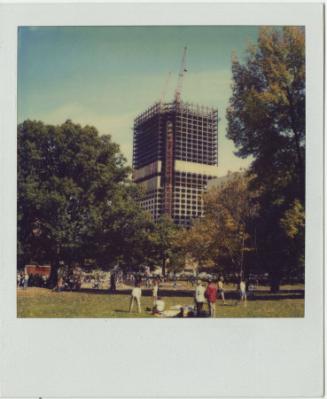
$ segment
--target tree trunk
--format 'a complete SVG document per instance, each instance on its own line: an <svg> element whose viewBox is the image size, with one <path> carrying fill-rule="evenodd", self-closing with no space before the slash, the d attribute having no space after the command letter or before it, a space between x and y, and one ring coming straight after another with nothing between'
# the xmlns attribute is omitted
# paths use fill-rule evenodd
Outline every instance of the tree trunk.
<svg viewBox="0 0 327 399"><path fill-rule="evenodd" d="M57 286L58 280L58 272L60 265L60 249L58 246L55 251L53 259L51 263L51 271L48 284L51 289Z"/></svg>
<svg viewBox="0 0 327 399"><path fill-rule="evenodd" d="M59 262L59 258L55 259L51 262L51 271L48 284L51 289L55 287L57 284L58 276Z"/></svg>
<svg viewBox="0 0 327 399"><path fill-rule="evenodd" d="M279 292L280 286L280 277L275 274L274 274L270 276L270 290L272 293L276 293Z"/></svg>
<svg viewBox="0 0 327 399"><path fill-rule="evenodd" d="M162 261L162 271L163 277L166 277L166 260L165 256L163 256Z"/></svg>

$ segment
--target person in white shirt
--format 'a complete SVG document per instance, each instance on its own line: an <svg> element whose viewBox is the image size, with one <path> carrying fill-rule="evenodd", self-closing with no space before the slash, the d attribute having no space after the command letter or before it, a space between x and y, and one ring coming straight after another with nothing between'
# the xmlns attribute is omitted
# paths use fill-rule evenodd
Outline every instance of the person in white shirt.
<svg viewBox="0 0 327 399"><path fill-rule="evenodd" d="M220 295L223 301L223 304L225 304L224 288L223 281L223 277L221 277L218 282L218 296Z"/></svg>
<svg viewBox="0 0 327 399"><path fill-rule="evenodd" d="M26 289L28 287L29 275L26 273L25 272L24 279L24 289Z"/></svg>
<svg viewBox="0 0 327 399"><path fill-rule="evenodd" d="M201 281L198 281L195 290L195 301L197 312L197 316L201 315L202 310L203 308L203 304L206 302L205 293L206 288L203 286Z"/></svg>
<svg viewBox="0 0 327 399"><path fill-rule="evenodd" d="M244 280L242 279L240 282L240 298L242 302L243 300L246 305L247 296L246 293L246 284Z"/></svg>
<svg viewBox="0 0 327 399"><path fill-rule="evenodd" d="M158 291L159 287L158 282L159 281L155 280L154 285L152 291L153 303L155 307L155 304L158 298Z"/></svg>
<svg viewBox="0 0 327 399"><path fill-rule="evenodd" d="M136 301L138 308L138 312L141 313L141 300L142 292L141 288L139 284L138 284L132 289L131 296L129 312L131 312L133 308L134 305L134 301Z"/></svg>
<svg viewBox="0 0 327 399"><path fill-rule="evenodd" d="M153 313L156 314L160 314L164 311L165 307L165 303L162 298L158 297L156 301L153 309Z"/></svg>

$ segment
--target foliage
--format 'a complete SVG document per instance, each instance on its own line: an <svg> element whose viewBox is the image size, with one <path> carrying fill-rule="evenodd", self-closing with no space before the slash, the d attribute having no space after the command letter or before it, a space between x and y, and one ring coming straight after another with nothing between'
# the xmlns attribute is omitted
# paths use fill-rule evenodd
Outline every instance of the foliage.
<svg viewBox="0 0 327 399"><path fill-rule="evenodd" d="M194 266L198 269L204 266L214 266L214 260L216 257L216 250L211 239L211 235L213 230L212 222L209 218L204 221L202 219L198 219L194 220L191 228L182 230L180 235L177 238L177 244L182 250L184 254L185 259L194 263Z"/></svg>
<svg viewBox="0 0 327 399"><path fill-rule="evenodd" d="M249 229L249 223L257 211L255 200L255 194L247 188L252 178L241 173L236 173L228 176L228 180L220 185L209 190L204 198L205 216L195 222L191 230L184 237L186 250L198 261L200 266L205 266L216 265L221 272L235 272L240 273L244 271L244 257L247 252L253 251L253 241Z"/></svg>
<svg viewBox="0 0 327 399"><path fill-rule="evenodd" d="M171 270L179 269L183 261L181 252L179 250L179 246L177 240L177 238L180 232L180 228L176 225L175 225L170 217L164 214L165 215L161 215L157 221L155 228L151 236L152 243L153 249L153 257L156 261L156 263L161 263L164 276L166 273L166 269L168 265Z"/></svg>
<svg viewBox="0 0 327 399"><path fill-rule="evenodd" d="M232 139L238 148L238 155L244 157L251 155L255 157L254 168L260 163L269 161L273 163L290 166L292 160L295 164L295 171L303 174L304 160L305 116L305 83L304 32L301 28L291 27L284 27L282 30L263 28L260 33L257 46L249 48L247 61L243 66L234 58L232 69L234 82L233 87L233 94L227 114L229 124L228 129L228 137ZM268 170L260 170L264 175Z"/></svg>
<svg viewBox="0 0 327 399"><path fill-rule="evenodd" d="M300 204L304 211L305 139L305 62L304 29L297 27L284 27L276 29L266 28L261 29L257 45L252 46L248 49L246 61L242 64L234 57L232 66L233 80L233 94L230 100L230 106L227 111L228 127L227 137L233 140L238 149L237 154L242 157L254 156L250 171L256 176L252 183L252 188L260 191L260 213L255 222L258 234L258 250L262 267L270 273L272 284L272 289L276 290L287 264L300 262L304 255L304 238L296 239L300 230L293 229L291 234L285 234L285 224L291 215L284 214L296 203ZM296 258L289 259L289 248L297 242Z"/></svg>
<svg viewBox="0 0 327 399"><path fill-rule="evenodd" d="M301 234L303 235L304 231L305 223L305 216L304 209L302 205L298 199L296 199L288 210L285 211L284 216L281 220L281 225L287 237L293 239Z"/></svg>
<svg viewBox="0 0 327 399"><path fill-rule="evenodd" d="M133 263L140 259L141 248L146 240L146 230L152 227L150 222L134 200L138 195L137 189L128 180L129 169L125 165L125 160L119 150L119 146L112 142L110 135L99 136L94 127L87 126L83 127L68 120L60 126L53 126L34 121L26 121L18 126L18 263L22 265L30 261L51 262L55 270L61 260L69 263L76 261L83 263L84 258L95 258L106 268L121 259Z"/></svg>
<svg viewBox="0 0 327 399"><path fill-rule="evenodd" d="M254 216L257 210L255 199L256 194L248 189L248 185L252 178L241 174L234 174L227 183L208 192L205 202L206 216L215 222L215 244L218 249L218 265L219 261L230 261L232 268L235 272L243 272L244 262L244 253L253 250L253 244L249 230L249 223Z"/></svg>

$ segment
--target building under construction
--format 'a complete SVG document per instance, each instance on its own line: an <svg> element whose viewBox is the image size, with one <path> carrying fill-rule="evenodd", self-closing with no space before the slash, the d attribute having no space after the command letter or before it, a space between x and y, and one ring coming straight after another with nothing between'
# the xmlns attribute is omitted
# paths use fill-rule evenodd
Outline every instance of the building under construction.
<svg viewBox="0 0 327 399"><path fill-rule="evenodd" d="M144 187L144 197L141 205L152 214L156 221L161 214L170 215L176 224L188 226L192 219L203 215L203 200L202 196L210 179L217 177L218 151L218 113L217 109L184 103L177 97L174 102L166 103L159 102L144 112L135 119L134 124L133 157L133 180Z"/></svg>

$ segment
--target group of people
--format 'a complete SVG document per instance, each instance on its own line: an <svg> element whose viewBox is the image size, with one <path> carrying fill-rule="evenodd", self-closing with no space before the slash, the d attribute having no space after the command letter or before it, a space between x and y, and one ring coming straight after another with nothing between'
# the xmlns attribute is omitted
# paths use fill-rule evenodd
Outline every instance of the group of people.
<svg viewBox="0 0 327 399"><path fill-rule="evenodd" d="M159 284L158 280L155 280L153 284L152 293L153 302L152 313L154 314L158 314L162 313L165 309L165 303L162 298L158 296ZM140 282L138 281L133 288L131 294L129 312L132 312L134 304L135 302L138 309L138 312L141 313L141 301L142 291Z"/></svg>
<svg viewBox="0 0 327 399"><path fill-rule="evenodd" d="M219 296L225 305L225 301L224 282L223 278L220 278L217 285L212 279L206 284L199 280L197 282L194 294L194 301L195 303L193 315L200 317L207 315L204 311L204 306L207 305L209 316L214 318L216 314L216 303ZM159 283L156 279L154 283L152 290L153 306L151 310L152 314L162 314L165 310L165 303L162 297L158 297ZM142 291L140 283L138 281L132 289L130 300L129 312L132 312L135 303L140 314L141 312L141 303ZM240 300L246 305L247 298L246 287L246 283L242 278L239 285Z"/></svg>
<svg viewBox="0 0 327 399"><path fill-rule="evenodd" d="M17 287L20 288L26 288L28 287L29 275L26 273L22 272L17 274Z"/></svg>
<svg viewBox="0 0 327 399"><path fill-rule="evenodd" d="M195 291L195 298L196 312L198 316L203 315L203 308L205 304L208 304L209 314L210 317L215 317L216 309L216 301L220 296L225 305L225 298L224 285L223 278L220 278L217 285L213 281L209 281L208 285L206 286L199 280L197 283ZM240 300L246 304L247 297L246 290L246 282L243 280L241 280L239 285L240 295Z"/></svg>
<svg viewBox="0 0 327 399"><path fill-rule="evenodd" d="M29 274L26 272L22 271L17 274L17 287L27 289L25 288L33 286L36 287L40 287L44 288L47 287L48 280L47 276L38 274Z"/></svg>

